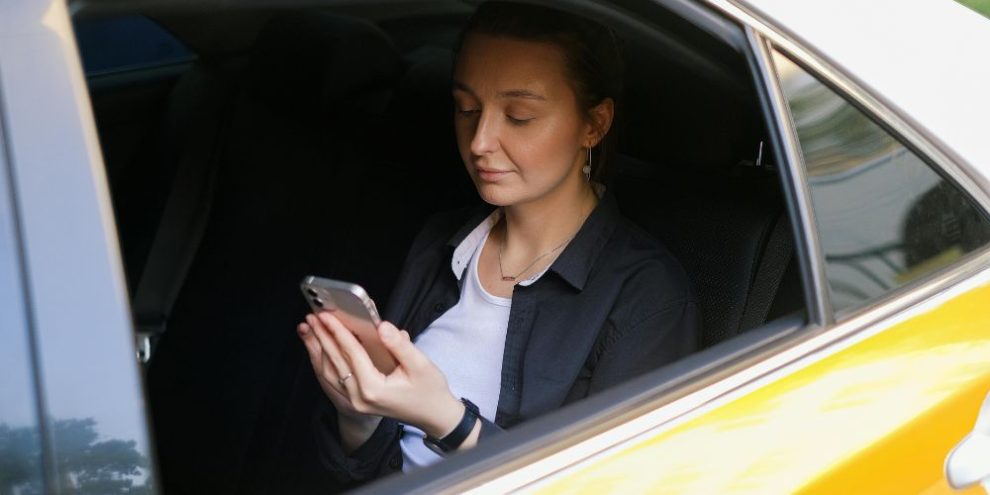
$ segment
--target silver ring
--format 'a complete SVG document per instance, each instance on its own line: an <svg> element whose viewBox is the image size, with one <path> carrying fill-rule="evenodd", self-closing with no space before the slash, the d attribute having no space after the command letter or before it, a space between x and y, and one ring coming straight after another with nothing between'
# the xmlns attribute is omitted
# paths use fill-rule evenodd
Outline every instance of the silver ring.
<svg viewBox="0 0 990 495"><path fill-rule="evenodd" d="M338 378L338 383L342 386L344 386L346 381L352 377L354 373L349 373L345 376L340 378Z"/></svg>

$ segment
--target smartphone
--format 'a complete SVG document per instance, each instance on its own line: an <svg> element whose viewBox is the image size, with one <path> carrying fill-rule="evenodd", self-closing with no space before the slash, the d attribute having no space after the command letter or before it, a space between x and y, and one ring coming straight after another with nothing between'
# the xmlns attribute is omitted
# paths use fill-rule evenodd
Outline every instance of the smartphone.
<svg viewBox="0 0 990 495"><path fill-rule="evenodd" d="M352 283L312 276L307 276L300 284L301 289L314 314L326 311L334 315L351 331L366 350L377 369L385 374L389 374L397 365L394 358L381 341L377 329L381 320L374 303L365 290L359 285Z"/></svg>

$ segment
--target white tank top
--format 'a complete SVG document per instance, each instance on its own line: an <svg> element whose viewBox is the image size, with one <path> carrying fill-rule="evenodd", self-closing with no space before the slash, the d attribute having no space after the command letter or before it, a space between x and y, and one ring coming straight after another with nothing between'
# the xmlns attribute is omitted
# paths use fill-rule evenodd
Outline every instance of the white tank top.
<svg viewBox="0 0 990 495"><path fill-rule="evenodd" d="M416 346L422 351L444 372L451 390L455 396L467 398L477 405L482 416L494 419L500 393L502 361L511 302L510 298L497 297L487 292L481 284L478 274L478 258L488 236L486 232L470 260L462 286L460 301L433 322L416 340ZM433 463L442 458L423 445L424 432L407 424L400 444L404 459L403 470L407 472Z"/></svg>

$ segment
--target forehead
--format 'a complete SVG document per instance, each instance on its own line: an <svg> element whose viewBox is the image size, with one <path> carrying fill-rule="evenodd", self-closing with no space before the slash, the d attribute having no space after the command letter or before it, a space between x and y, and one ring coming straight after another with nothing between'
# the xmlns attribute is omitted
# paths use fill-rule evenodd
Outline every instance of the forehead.
<svg viewBox="0 0 990 495"><path fill-rule="evenodd" d="M488 96L507 91L523 89L539 93L548 99L556 99L572 94L567 76L563 51L553 42L530 41L475 33L465 39L459 54L453 80L468 87L479 96Z"/></svg>

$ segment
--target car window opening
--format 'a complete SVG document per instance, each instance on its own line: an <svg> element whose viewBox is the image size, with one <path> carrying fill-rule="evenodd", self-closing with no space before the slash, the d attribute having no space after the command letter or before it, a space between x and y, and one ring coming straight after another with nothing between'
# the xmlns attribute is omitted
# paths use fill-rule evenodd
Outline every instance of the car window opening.
<svg viewBox="0 0 990 495"><path fill-rule="evenodd" d="M317 274L360 283L383 308L416 233L431 214L471 204L478 196L464 171L454 138L450 86L453 39L471 10L457 4L398 17L384 7L342 12L326 9L287 12L258 10L229 25L208 13L156 14L153 18L197 54L177 73L164 75L150 67L130 67L125 83L90 88L106 164L128 284L134 304L136 325L153 344L146 385L164 491L307 491L333 486L316 457L311 433L313 413L324 400L292 327L307 310L295 287L304 274ZM691 280L703 319L699 347L710 355L731 355L734 338L775 321L799 326L806 321L802 285L781 183L744 56L668 10L648 10L653 28L699 58L695 67L685 53L667 50L650 36L624 30L625 88L618 113L616 151L608 186L624 215L661 242L681 262ZM182 36L201 24L216 28L217 37Z"/></svg>

